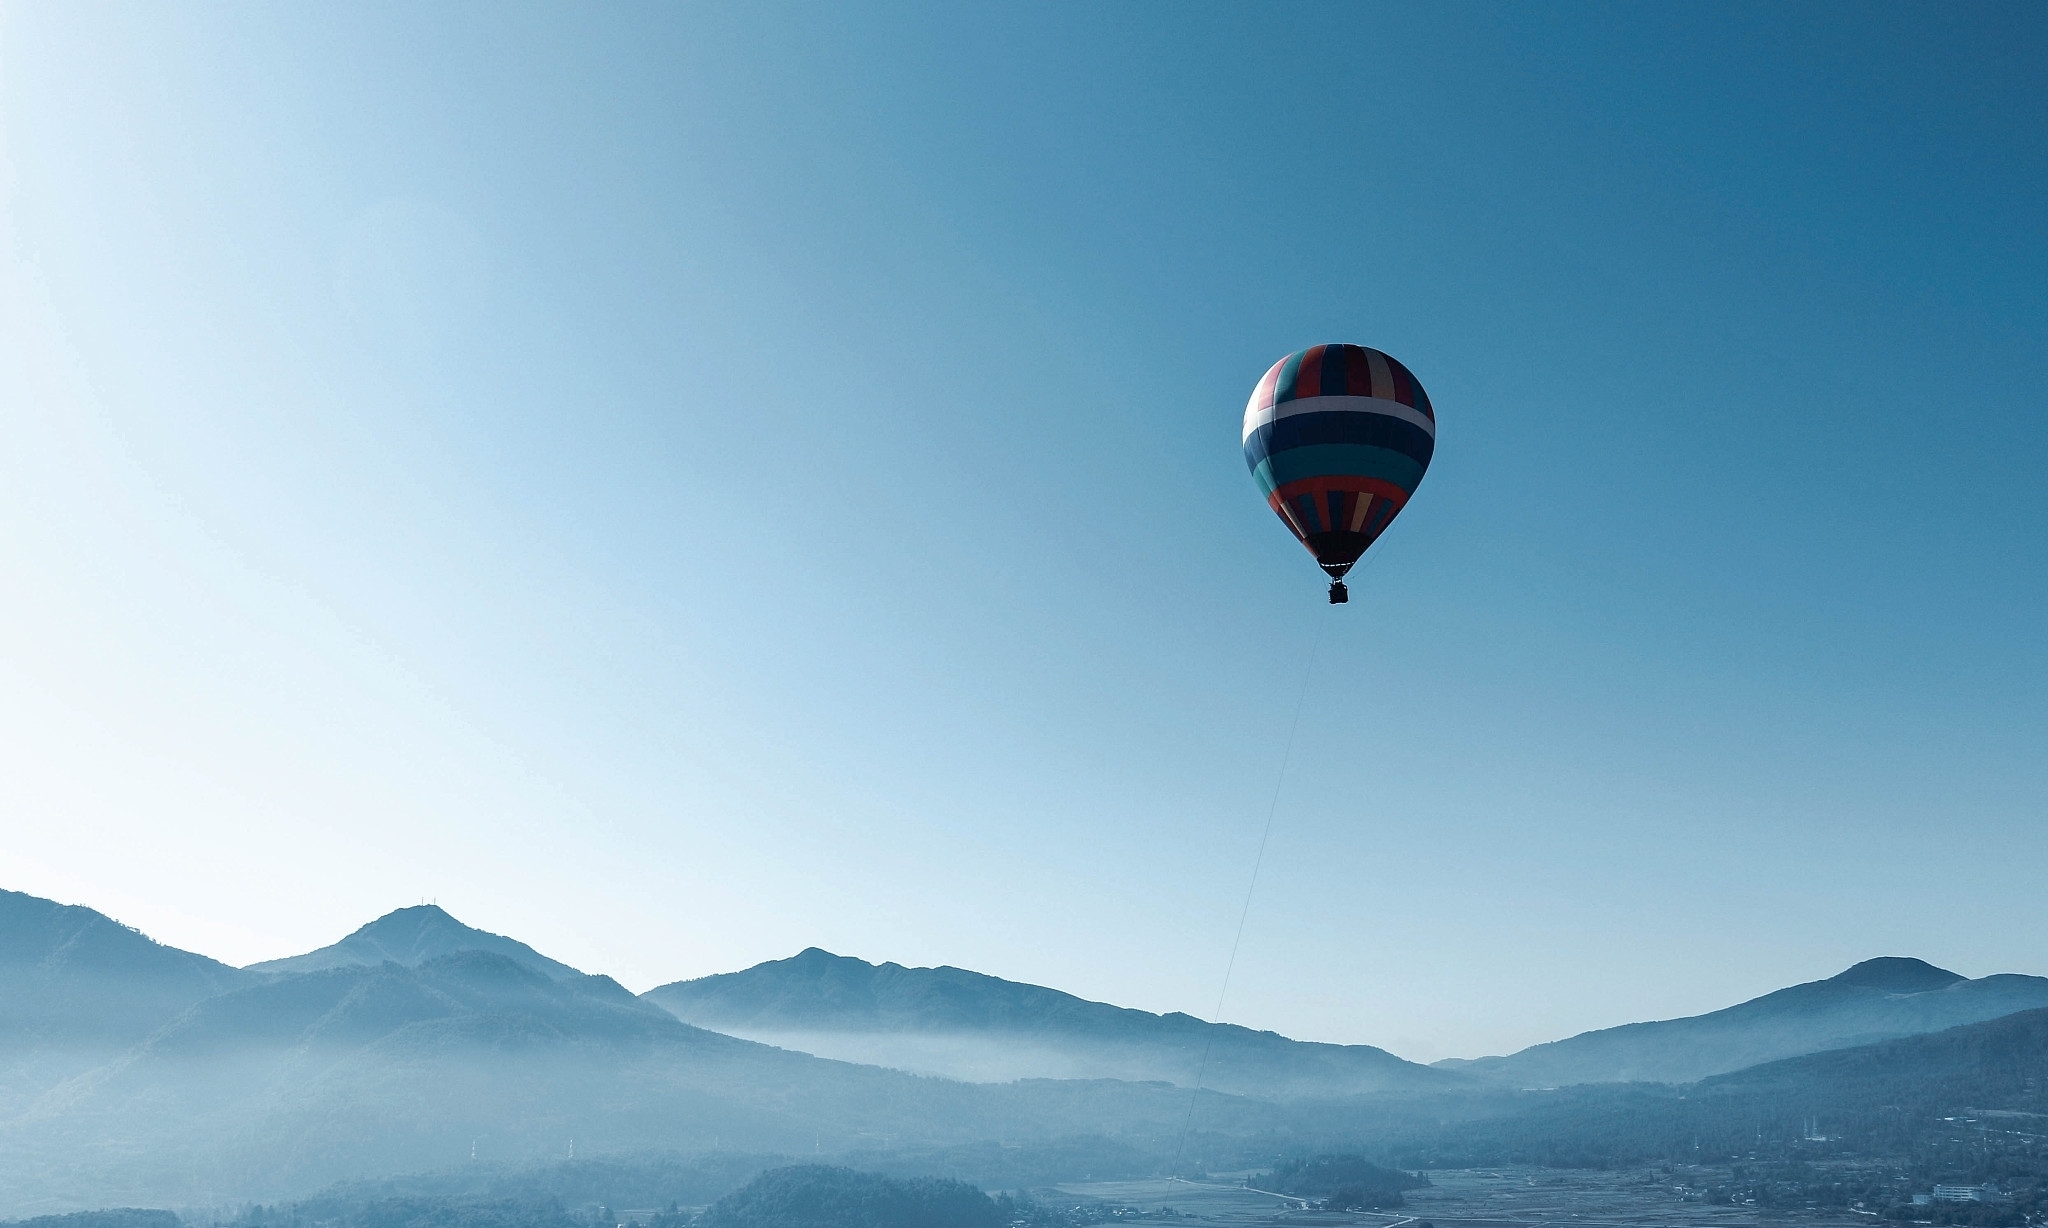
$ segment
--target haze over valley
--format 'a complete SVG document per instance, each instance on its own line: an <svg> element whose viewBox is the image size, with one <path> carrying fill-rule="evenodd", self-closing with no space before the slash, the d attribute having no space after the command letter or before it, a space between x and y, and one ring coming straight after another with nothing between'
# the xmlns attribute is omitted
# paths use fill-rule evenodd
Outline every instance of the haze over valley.
<svg viewBox="0 0 2048 1228"><path fill-rule="evenodd" d="M510 937L474 930L432 904L400 909L308 954L237 968L157 943L87 907L0 893L0 1110L8 1164L0 1175L0 1212L17 1216L110 1205L217 1207L310 1197L337 1183L432 1177L451 1190L549 1169L569 1155L658 1168L713 1201L784 1158L809 1156L913 1175L933 1165L995 1188L1244 1169L1269 1152L1351 1150L1398 1168L1551 1162L1564 1153L1580 1164L1713 1161L1802 1145L1817 1132L1858 1155L1909 1150L1956 1111L2048 1112L2048 979L2014 974L1967 980L1917 960L1888 956L1698 1018L1626 1025L1494 1057L1421 1066L1370 1046L1321 1044L1178 1015L1155 1015L954 968L909 968L808 949L784 960L632 994L608 977L571 968Z"/></svg>

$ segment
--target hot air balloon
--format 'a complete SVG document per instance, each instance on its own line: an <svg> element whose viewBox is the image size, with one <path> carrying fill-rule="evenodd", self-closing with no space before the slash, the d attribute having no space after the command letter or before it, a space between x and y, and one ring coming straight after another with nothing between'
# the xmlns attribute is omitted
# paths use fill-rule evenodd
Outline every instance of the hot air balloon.
<svg viewBox="0 0 2048 1228"><path fill-rule="evenodd" d="M1422 387L1405 366L1383 352L1349 343L1313 346L1279 360L1259 381L1246 407L1242 434L1246 461L1269 505L1331 578L1330 601L1335 605L1349 600L1343 577L1403 508L1431 462L1435 436L1434 412Z"/></svg>

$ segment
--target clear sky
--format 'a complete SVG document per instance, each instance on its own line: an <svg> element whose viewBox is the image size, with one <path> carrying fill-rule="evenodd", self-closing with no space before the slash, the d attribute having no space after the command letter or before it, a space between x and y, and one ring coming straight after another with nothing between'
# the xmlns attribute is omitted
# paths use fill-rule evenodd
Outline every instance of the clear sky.
<svg viewBox="0 0 2048 1228"><path fill-rule="evenodd" d="M1417 1059L1500 1051L1592 1027L1705 1010L1881 954L1917 955L1970 974L2048 971L2048 412L2048 11L2037 5L304 5L102 4L7 4L0 63L0 885L96 906L166 941L239 963L304 950L420 899L638 989L820 947L877 960L954 964L1147 1009L1212 1012L1311 643L1322 644L1225 1017L1309 1038L1376 1043ZM1253 382L1287 351L1336 339L1387 349L1419 374L1442 420L1432 473L1338 607L1243 471L1238 422Z"/></svg>

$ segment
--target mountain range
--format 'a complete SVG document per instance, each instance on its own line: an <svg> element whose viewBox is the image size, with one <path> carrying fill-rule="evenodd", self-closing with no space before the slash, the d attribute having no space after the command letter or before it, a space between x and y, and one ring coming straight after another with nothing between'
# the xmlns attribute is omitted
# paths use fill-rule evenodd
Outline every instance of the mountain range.
<svg viewBox="0 0 2048 1228"><path fill-rule="evenodd" d="M1005 1082L1026 1078L1158 1081L1278 1100L1318 1099L1376 1093L1444 1091L1466 1082L1454 1074L1411 1063L1375 1047L1296 1041L1272 1032L1206 1022L1180 1012L1162 1015L1085 1000L1062 992L951 967L907 968L891 962L877 965L811 948L789 959L767 962L746 970L664 985L642 995L690 1024L818 1055L975 1082Z"/></svg>
<svg viewBox="0 0 2048 1228"><path fill-rule="evenodd" d="M499 954L473 950L437 957L412 966L345 967L261 980L195 1003L119 1058L46 1090L0 1126L0 1206L166 1201L199 1204L301 1191L347 1178L459 1165L476 1156L503 1164L652 1148L682 1151L841 1152L887 1140L954 1142L981 1138L1038 1139L1104 1131L1164 1133L1184 1119L1187 1097L1164 1085L1106 1081L978 1086L822 1059L690 1027L599 976L558 982ZM1274 1128L1280 1122L1267 1105L1209 1096L1207 1116L1234 1129Z"/></svg>
<svg viewBox="0 0 2048 1228"><path fill-rule="evenodd" d="M1378 1133L1389 1153L1405 1166L1454 1168L1520 1164L1610 1168L1656 1160L1681 1163L1728 1162L1769 1155L1802 1163L1821 1157L1874 1156L1920 1169L1922 1181L2038 1171L2042 1121L2048 1121L2048 1009L2036 1009L1929 1033L1783 1059L1685 1084L1635 1083L1580 1084L1544 1092L1519 1092L1459 1119Z"/></svg>
<svg viewBox="0 0 2048 1228"><path fill-rule="evenodd" d="M1602 1029L1528 1048L1509 1056L1437 1062L1436 1067L1519 1088L1628 1081L1685 1083L1789 1057L1937 1031L2048 1006L2048 978L2005 973L1972 980L1913 958L1881 958L1864 961L1833 977L1786 988L1706 1015Z"/></svg>
<svg viewBox="0 0 2048 1228"><path fill-rule="evenodd" d="M482 1161L527 1165L574 1152L747 1150L788 1154L1112 1134L1162 1138L1188 1120L1189 1096L1165 1083L1031 1080L990 1087L835 1061L692 1027L601 975L586 975L508 939L467 928L437 908L399 910L305 961L278 961L238 970L153 942L91 911L9 896L10 938L0 965L0 997L23 1021L0 1039L14 1093L0 1118L0 1214L125 1202L192 1205L299 1192L339 1180ZM1266 1102L1209 1093L1202 1098L1203 1123L1232 1133L1280 1129L1282 1117ZM63 1035L63 1025L91 1019L95 997L108 1009L86 1048Z"/></svg>
<svg viewBox="0 0 2048 1228"><path fill-rule="evenodd" d="M1897 1135L1899 1104L2039 1111L2048 981L2015 975L1969 980L1915 960L1880 959L1705 1016L1596 1031L1506 1057L1422 1067L1370 1046L1324 1044L1109 1005L955 968L903 968L810 950L740 972L665 985L642 996L427 906L400 909L313 953L239 969L161 944L90 909L0 892L0 1215L122 1203L199 1205L298 1194L331 1181L629 1151L866 1155L885 1168L986 1148L982 1168L1008 1172L1028 1152L1035 1173L1070 1164L1078 1178L1113 1152L1122 1171L1180 1153L1194 1167L1332 1137L1489 1164L1570 1146L1608 1158L1646 1147L1736 1146L1822 1109ZM1531 1094L1515 1088L1564 1085L1566 1093Z"/></svg>

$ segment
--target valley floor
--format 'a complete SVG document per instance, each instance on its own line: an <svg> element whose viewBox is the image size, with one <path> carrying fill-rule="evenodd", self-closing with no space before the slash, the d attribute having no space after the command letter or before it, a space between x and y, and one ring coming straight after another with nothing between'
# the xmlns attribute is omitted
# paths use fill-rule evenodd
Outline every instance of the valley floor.
<svg viewBox="0 0 2048 1228"><path fill-rule="evenodd" d="M1407 1192L1407 1205L1396 1212L1340 1213L1302 1210L1299 1201L1219 1183L1140 1181L1071 1183L1055 1187L1078 1203L1106 1203L1134 1209L1150 1221L1163 1205L1188 1218L1212 1225L1356 1225L1377 1228L1420 1228L1424 1221L1437 1228L1756 1228L1761 1224L1805 1228L1843 1228L1887 1223L1873 1215L1836 1208L1782 1210L1696 1201L1697 1190L1726 1182L1729 1170L1702 1168L1662 1176L1645 1169L1616 1171L1503 1168L1429 1171L1430 1187Z"/></svg>
<svg viewBox="0 0 2048 1228"><path fill-rule="evenodd" d="M1541 1224L1610 1225L1632 1228L1745 1228L1760 1224L1812 1225L1816 1228L1883 1223L1876 1216L1838 1208L1783 1210L1695 1201L1697 1189L1727 1181L1727 1169L1699 1169L1663 1177L1646 1170L1601 1171L1504 1168L1480 1170L1440 1170L1428 1172L1432 1186L1407 1192L1406 1215L1431 1221L1440 1228L1511 1228Z"/></svg>

